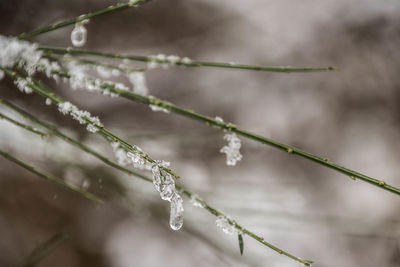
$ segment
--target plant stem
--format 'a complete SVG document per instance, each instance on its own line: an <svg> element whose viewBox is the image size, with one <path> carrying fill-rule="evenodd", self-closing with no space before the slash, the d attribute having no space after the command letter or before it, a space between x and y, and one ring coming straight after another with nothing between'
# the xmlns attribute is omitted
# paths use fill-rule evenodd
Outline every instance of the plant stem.
<svg viewBox="0 0 400 267"><path fill-rule="evenodd" d="M71 25L96 17L124 10L129 8L139 6L151 0L136 0L134 1L130 1L126 3L119 3L115 5L112 5L104 9L94 12L90 13L71 19L66 20L34 30L30 32L19 34L17 37L20 39L28 39L41 34L52 31Z"/></svg>
<svg viewBox="0 0 400 267"><path fill-rule="evenodd" d="M92 122L88 117L84 116L83 118L87 124L90 124L97 128L99 134L106 138L108 141L117 142L127 151L134 153L138 153L147 161L153 164L157 162L151 158L148 154L144 153L136 148L136 147L131 145L127 142L112 133L102 126L100 126ZM33 82L27 82L30 88L34 91L45 97L50 99L54 103L58 105L65 102L65 100L59 96L50 91L45 85L35 79L31 77ZM0 67L6 74L14 79L20 78L25 80L25 78L9 69ZM165 171L172 175L177 179L181 178L168 168L161 166L158 167L161 168Z"/></svg>
<svg viewBox="0 0 400 267"><path fill-rule="evenodd" d="M135 176L141 179L152 183L152 179L145 176L132 171L120 165L113 162L99 153L73 139L66 136L60 132L54 127L37 119L32 115L26 112L7 101L1 99L0 103L1 103L14 110L20 114L24 117L42 126L52 132L56 136L67 142L92 155L104 162L106 164L125 173L130 175ZM310 266L310 262L297 257L265 241L264 238L257 235L238 224L234 221L230 219L223 213L214 208L200 198L195 194L186 189L182 186L176 183L175 187L181 192L189 198L194 199L201 204L203 208L215 216L223 216L228 219L229 224L236 228L237 230L242 232L266 246L272 249L277 252L286 256L307 266ZM8 75L12 74L4 70ZM36 89L31 87L34 91Z"/></svg>
<svg viewBox="0 0 400 267"><path fill-rule="evenodd" d="M138 173L134 172L119 165L110 160L106 157L95 151L89 147L67 136L62 133L54 126L39 120L35 117L27 112L7 101L1 98L0 99L0 104L2 104L13 110L19 114L23 117L37 124L46 129L54 135L58 137L64 141L90 154L104 162L106 164L114 168L118 169L127 173L138 177L149 182L152 182L152 179Z"/></svg>
<svg viewBox="0 0 400 267"><path fill-rule="evenodd" d="M78 193L84 197L90 200L94 201L98 203L103 203L103 200L93 194L70 185L65 182L61 179L58 178L42 172L38 170L33 166L26 163L16 158L8 153L4 151L0 150L0 155L9 160L19 165L29 171L45 179L46 180L53 182L62 186L74 192Z"/></svg>
<svg viewBox="0 0 400 267"><path fill-rule="evenodd" d="M38 130L30 126L26 125L11 118L1 113L0 114L0 119L4 119L26 130L36 134L42 137L48 137L49 135ZM1 102L1 98L0 100Z"/></svg>
<svg viewBox="0 0 400 267"><path fill-rule="evenodd" d="M239 128L235 125L231 123L221 122L213 118L197 113L192 110L186 109L175 105L169 102L150 96L141 95L128 91L119 89L109 83L103 83L103 89L107 89L116 94L133 101L148 105L155 105L165 109L173 113L195 120L203 122L208 126L214 126L237 134L244 137L261 143L270 146L277 148L291 154L296 155L324 166L339 172L348 176L354 180L357 178L361 180L393 193L400 195L400 189L386 183L385 181L376 179L350 169L344 167L330 161L326 158L323 158L307 152L295 147L285 144L279 142ZM67 73L58 71L53 73L69 78L71 76Z"/></svg>
<svg viewBox="0 0 400 267"><path fill-rule="evenodd" d="M57 233L44 243L39 246L33 250L31 254L26 258L20 266L23 267L32 267L36 266L39 262L53 251L55 247L56 247L64 241L66 237L65 235Z"/></svg>
<svg viewBox="0 0 400 267"><path fill-rule="evenodd" d="M332 67L324 67L310 68L302 67L298 68L294 67L286 67L264 66L252 65L229 63L216 62L200 61L188 61L182 60L174 61L166 59L161 60L150 56L124 55L113 53L106 53L75 49L69 49L54 47L45 47L43 46L38 48L48 53L77 55L92 56L109 58L118 59L126 59L135 61L146 62L155 62L161 64L168 64L181 66L194 67L209 67L220 68L237 69L257 71L278 72L284 73L297 72L312 72L335 71L339 69Z"/></svg>

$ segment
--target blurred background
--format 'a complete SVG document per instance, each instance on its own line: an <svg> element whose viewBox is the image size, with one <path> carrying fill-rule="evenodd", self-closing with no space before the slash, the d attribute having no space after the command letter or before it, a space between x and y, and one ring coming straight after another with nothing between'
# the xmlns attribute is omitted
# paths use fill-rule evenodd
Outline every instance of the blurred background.
<svg viewBox="0 0 400 267"><path fill-rule="evenodd" d="M200 60L291 66L334 66L340 68L339 72L285 74L206 68L183 68L157 69L146 72L147 83L152 95L212 117L218 116L252 132L295 146L399 187L400 155L400 74L400 2L396 0L335 0L315 1L225 0L221 1L201 0L155 0L141 7L93 19L87 26L88 40L84 49L142 55L174 54ZM241 137L243 159L234 167L225 166L225 155L218 152L224 144L223 132L177 115L151 111L148 107L125 100L75 91L48 81L58 93L77 105L100 117L105 126L131 143L139 146L154 158L170 161L173 169L182 176L181 183L198 194L211 205L224 211L241 224L277 246L297 256L315 261L315 266L327 267L374 266L400 266L400 200L398 196L302 159ZM244 235L244 255L240 257L237 237L224 234L215 224L215 217L184 200L185 220L182 230L174 231L169 228L169 204L161 200L152 185L114 170L92 157L54 137L42 139L5 121L0 121L0 147L19 158L70 182L87 181L88 190L107 199L106 204L98 206L80 196L41 179L5 159L0 158L0 266L22 266L35 249L51 244L36 266L97 266L128 267L157 266L300 266ZM13 35L103 8L117 1L93 0L84 1L72 0L1 0L0 5L0 34ZM21 94L8 78L0 82L1 96L46 121L55 124L64 132L114 159L111 147L100 137L87 132L74 121L60 114L54 105L46 106L41 96ZM34 38L41 45L69 47L72 26ZM0 106L0 111L22 122L18 115Z"/></svg>

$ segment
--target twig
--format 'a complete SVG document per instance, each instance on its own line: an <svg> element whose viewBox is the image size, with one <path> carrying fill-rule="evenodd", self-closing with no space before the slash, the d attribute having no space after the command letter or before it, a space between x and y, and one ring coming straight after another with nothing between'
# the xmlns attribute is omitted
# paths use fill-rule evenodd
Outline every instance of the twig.
<svg viewBox="0 0 400 267"><path fill-rule="evenodd" d="M0 119L4 119L26 130L36 134L42 137L48 137L49 135L38 130L30 126L17 121L1 113L0 114ZM0 100L1 102L1 98Z"/></svg>
<svg viewBox="0 0 400 267"><path fill-rule="evenodd" d="M237 69L257 71L278 72L286 73L295 72L314 72L335 71L339 69L332 67L324 67L310 68L302 67L298 68L294 67L285 67L265 66L251 65L231 63L213 62L203 61L196 61L190 60L186 61L182 59L178 60L161 59L157 59L157 57L146 56L128 55L123 55L115 53L106 53L84 50L68 48L69 49L54 47L48 47L42 46L38 48L48 53L92 56L107 58L120 59L126 59L134 61L147 62L155 62L161 64L168 64L181 66L194 67L211 67L220 68Z"/></svg>
<svg viewBox="0 0 400 267"><path fill-rule="evenodd" d="M104 83L103 88L123 97L136 102L148 105L156 105L173 113L181 115L191 119L200 121L204 123L208 126L213 126L236 133L239 135L266 145L274 147L284 151L290 154L297 155L308 160L310 160L324 166L339 172L348 176L353 180L359 179L366 182L393 193L400 195L400 189L386 183L385 181L376 179L334 163L329 160L307 152L298 148L285 144L279 142L239 128L235 125L231 123L222 122L215 119L175 105L169 102L151 96L151 97L138 94L128 91L119 89L109 83ZM71 76L67 73L58 71L53 73L69 78Z"/></svg>
<svg viewBox="0 0 400 267"><path fill-rule="evenodd" d="M180 185L176 184L175 187L188 197L195 200L202 205L203 208L212 214L218 217L221 216L225 217L231 226L256 240L266 246L281 254L286 256L307 266L311 266L311 261L304 260L289 253L271 244L264 240L264 238L257 235L243 227L233 220L228 218L226 215L209 205L203 200L197 196ZM71 143L72 138L64 138L62 133L61 135L57 134L51 130L55 135L85 151L85 152L89 153L98 158L108 165L126 173L130 175L136 176L148 182L152 182L152 179L146 177L142 175L137 175L137 173L131 171L120 165L114 163L109 160L103 156L82 144L77 144L78 142L73 140ZM49 97L51 95L55 100L59 98L52 93L48 93L45 89L45 91L38 90L37 86L30 85L32 89L40 94L45 97ZM4 69L5 73L10 76L14 78L18 75L13 73L7 69ZM8 106L14 109L12 105L5 104ZM27 119L33 116L28 114ZM19 109L15 109L18 113L20 109ZM47 128L45 125L40 123L43 126ZM4 104L8 102L3 101ZM100 135L102 133L99 131Z"/></svg>
<svg viewBox="0 0 400 267"><path fill-rule="evenodd" d="M39 262L47 256L59 245L65 240L66 236L63 234L57 233L48 240L34 249L31 253L23 262L20 266L21 267L32 267L39 263Z"/></svg>
<svg viewBox="0 0 400 267"><path fill-rule="evenodd" d="M91 19L99 16L112 13L141 5L151 0L133 0L135 1L130 1L126 3L119 3L115 5L112 5L104 9L84 15L71 19L66 20L50 25L40 28L30 32L19 34L17 37L20 39L28 39L38 35L58 29L81 22L85 20Z"/></svg>
<svg viewBox="0 0 400 267"><path fill-rule="evenodd" d="M70 185L65 182L61 179L58 178L42 172L38 170L33 166L26 163L16 158L8 153L4 151L0 150L0 155L9 160L17 164L31 172L45 179L46 180L53 182L62 186L74 192L78 193L88 199L94 201L98 203L103 203L103 200L93 194Z"/></svg>

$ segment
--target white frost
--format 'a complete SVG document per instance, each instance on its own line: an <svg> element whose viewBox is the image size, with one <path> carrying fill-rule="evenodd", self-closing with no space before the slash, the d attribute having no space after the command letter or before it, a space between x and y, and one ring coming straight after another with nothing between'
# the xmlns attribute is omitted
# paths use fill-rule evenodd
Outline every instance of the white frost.
<svg viewBox="0 0 400 267"><path fill-rule="evenodd" d="M220 151L221 153L225 153L227 158L226 159L226 164L229 166L235 166L237 162L241 160L242 159L242 155L240 152L241 145L241 141L237 136L235 133L229 133L225 134L224 139L228 141L228 146L224 146Z"/></svg>

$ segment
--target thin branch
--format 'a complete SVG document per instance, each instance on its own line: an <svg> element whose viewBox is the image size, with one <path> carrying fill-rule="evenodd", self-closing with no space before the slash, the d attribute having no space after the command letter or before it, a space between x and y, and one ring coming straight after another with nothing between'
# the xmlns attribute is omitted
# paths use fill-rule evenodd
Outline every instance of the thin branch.
<svg viewBox="0 0 400 267"><path fill-rule="evenodd" d="M248 230L221 212L209 205L203 200L193 193L185 189L183 186L176 184L176 188L184 194L191 199L193 199L202 205L203 208L212 214L218 217L222 216L226 218L229 224L239 231L240 231L256 240L266 246L281 254L286 256L307 266L311 266L311 261L304 260L289 253L271 244L264 240L264 238L259 236ZM60 134L62 135L57 134L51 130L55 135L72 144L76 146L86 152L91 154L110 166L115 168L130 175L136 176L148 182L152 182L152 179L142 175L138 175L137 173L133 172L118 164L114 163L108 159L96 152L82 144L77 144L78 142L70 138L63 138L67 136ZM44 97L48 97L52 96L55 103L59 96L55 96L54 93L50 93L45 90L38 90L37 86L31 85L32 89L37 92ZM12 72L7 69L4 69L5 73L13 78L17 77L17 74ZM12 108L18 112L21 111L26 114L27 113L19 109L14 109L12 104L9 104L3 100L2 103L6 103L7 106ZM28 114L25 118L29 118L34 116ZM47 128L44 124L38 123ZM99 131L100 135L102 133Z"/></svg>
<svg viewBox="0 0 400 267"><path fill-rule="evenodd" d="M114 53L106 53L75 49L69 49L54 47L45 47L43 46L38 48L46 52L46 53L63 54L75 55L88 56L92 56L116 59L125 59L134 61L147 62L154 62L160 64L166 64L182 66L193 67L209 67L220 68L237 69L257 71L276 72L288 73L293 72L314 72L335 71L339 69L332 67L319 67L315 68L297 67L284 67L249 65L244 64L228 63L217 62L199 61L179 59L180 60L158 59L157 57L149 56L125 55Z"/></svg>
<svg viewBox="0 0 400 267"><path fill-rule="evenodd" d="M191 119L203 122L208 126L213 126L236 133L239 135L266 145L274 147L284 151L290 154L296 155L324 166L339 172L348 176L353 180L359 179L363 181L396 194L400 196L400 189L388 184L384 180L379 180L347 168L332 162L326 158L323 158L300 149L259 135L239 128L235 125L231 123L222 122L215 119L175 105L169 102L150 96L145 96L128 91L119 89L110 83L103 83L102 88L110 91L125 98L142 104L158 106L171 112ZM67 72L53 72L67 78L71 76Z"/></svg>
<svg viewBox="0 0 400 267"><path fill-rule="evenodd" d="M49 135L34 128L30 126L17 121L1 113L0 114L0 119L4 119L12 123L13 124L18 126L26 130L36 134L42 137L48 137ZM1 102L1 98L0 100Z"/></svg>
<svg viewBox="0 0 400 267"><path fill-rule="evenodd" d="M23 267L32 267L36 265L43 259L47 256L59 245L65 240L66 236L62 234L58 233L57 233L48 240L33 250L30 255L26 258L20 266Z"/></svg>
<svg viewBox="0 0 400 267"><path fill-rule="evenodd" d="M41 34L52 31L71 25L96 17L124 10L132 7L136 7L150 1L151 0L134 0L126 3L119 3L115 5L112 5L104 9L94 12L90 13L71 19L66 20L50 25L34 30L30 32L19 34L17 37L20 39L28 39Z"/></svg>
<svg viewBox="0 0 400 267"><path fill-rule="evenodd" d="M70 185L65 182L61 179L42 172L38 170L33 166L26 163L16 158L8 153L4 151L0 150L0 155L9 160L15 163L29 171L41 177L46 180L53 182L62 186L74 192L78 193L84 197L90 200L94 201L98 203L103 203L103 200L93 194L76 187Z"/></svg>
<svg viewBox="0 0 400 267"><path fill-rule="evenodd" d="M37 124L46 129L54 135L58 137L64 141L90 154L104 162L106 164L112 167L120 170L131 175L133 175L148 182L152 182L152 179L138 173L134 172L119 165L110 160L106 157L95 151L89 147L72 138L69 137L60 132L56 127L50 124L44 122L35 117L31 114L25 111L4 99L0 98L0 103L13 110L19 114L23 117Z"/></svg>

